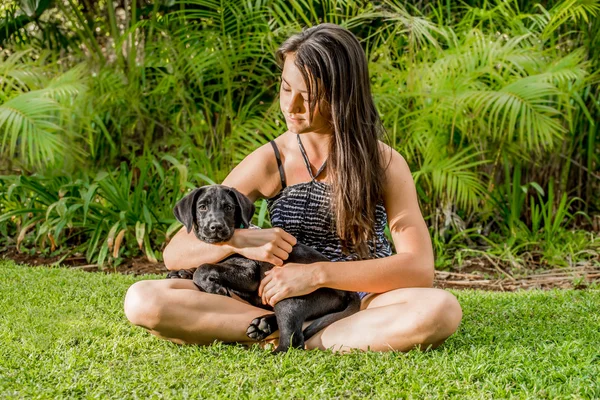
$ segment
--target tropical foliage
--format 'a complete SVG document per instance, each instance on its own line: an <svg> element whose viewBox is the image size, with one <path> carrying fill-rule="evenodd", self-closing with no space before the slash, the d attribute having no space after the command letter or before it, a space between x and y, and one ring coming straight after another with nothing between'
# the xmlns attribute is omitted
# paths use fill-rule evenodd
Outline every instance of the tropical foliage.
<svg viewBox="0 0 600 400"><path fill-rule="evenodd" d="M49 245L50 251L82 251L92 263L142 252L152 261L178 226L169 210L188 187L222 180L247 153L281 133L285 124L278 111L277 89L279 72L273 54L279 43L291 33L321 22L333 22L349 28L361 39L369 59L374 97L389 135L384 139L407 159L415 179L423 213L428 221L441 265L479 252L520 266L530 260L562 265L597 256L600 200L599 147L596 135L599 118L600 0L570 0L539 3L527 1L424 1L415 6L398 0L364 1L199 0L159 1L22 0L5 2L0 8L0 155L0 168L6 175L0 182L0 227L5 245L26 243L39 249ZM264 203L257 215L259 224L266 224Z"/></svg>

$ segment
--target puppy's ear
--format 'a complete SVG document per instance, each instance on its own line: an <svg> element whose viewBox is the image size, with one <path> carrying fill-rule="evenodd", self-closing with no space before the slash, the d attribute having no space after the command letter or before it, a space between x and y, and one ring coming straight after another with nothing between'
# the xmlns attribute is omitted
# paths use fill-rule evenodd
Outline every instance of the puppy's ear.
<svg viewBox="0 0 600 400"><path fill-rule="evenodd" d="M177 220L183 224L186 228L188 234L192 230L193 224L196 219L196 201L198 197L205 189L205 187L195 189L176 203L173 211L175 216Z"/></svg>
<svg viewBox="0 0 600 400"><path fill-rule="evenodd" d="M249 198L238 191L234 188L230 188L230 193L237 204L235 215L235 223L236 227L247 228L249 227L253 216L255 211L255 207Z"/></svg>

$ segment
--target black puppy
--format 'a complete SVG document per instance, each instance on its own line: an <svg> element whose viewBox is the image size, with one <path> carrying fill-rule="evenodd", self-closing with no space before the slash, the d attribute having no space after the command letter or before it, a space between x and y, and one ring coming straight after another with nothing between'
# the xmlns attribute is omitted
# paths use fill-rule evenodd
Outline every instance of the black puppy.
<svg viewBox="0 0 600 400"><path fill-rule="evenodd" d="M246 333L249 337L256 340L262 340L279 328L280 332L279 344L274 353L287 351L289 347L304 348L304 342L320 330L334 322L358 311L360 307L360 300L357 293L325 288L319 289L307 295L280 300L273 308L267 305L263 305L258 294L258 287L266 272L273 268L273 264L248 259L240 255L233 255L218 263L200 265L193 273L193 280L196 286L204 292L229 296L233 293L254 306L269 309L274 309L275 315L271 314L253 320ZM248 228L255 209L250 199L233 188L221 185L211 185L195 189L177 203L174 209L175 216L186 228L188 233L192 230L198 239L208 243L217 243L230 240L236 228ZM286 262L301 263L310 263L318 261L329 261L326 257L312 248L298 243L293 248ZM168 274L168 278L192 278L191 270L172 271ZM302 327L304 320L317 318L303 332Z"/></svg>

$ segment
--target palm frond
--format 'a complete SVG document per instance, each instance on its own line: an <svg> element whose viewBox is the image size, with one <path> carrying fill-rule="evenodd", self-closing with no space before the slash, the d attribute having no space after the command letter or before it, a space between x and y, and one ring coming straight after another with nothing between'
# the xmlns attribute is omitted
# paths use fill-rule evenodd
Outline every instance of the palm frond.
<svg viewBox="0 0 600 400"><path fill-rule="evenodd" d="M434 197L444 203L448 202L466 209L474 209L479 201L484 198L486 191L481 179L477 167L488 162L481 159L481 155L472 148L466 148L452 155L446 154L436 145L436 141L431 140L423 154L424 160L422 168L412 174L417 185L421 179L426 180L432 189Z"/></svg>
<svg viewBox="0 0 600 400"><path fill-rule="evenodd" d="M589 23L592 19L597 17L600 13L600 0L566 0L562 2L557 2L555 6L551 8L548 12L549 17L542 33L542 37L547 38L551 36L557 29L569 20L575 21L582 20L586 23Z"/></svg>
<svg viewBox="0 0 600 400"><path fill-rule="evenodd" d="M557 99L564 95L555 86L535 76L518 79L498 90L490 91L476 91L462 95L462 100L470 105L480 118L486 118L486 123L489 128L489 134L493 139L520 143L526 151L538 151L552 147L565 131L558 118L560 113L557 107Z"/></svg>
<svg viewBox="0 0 600 400"><path fill-rule="evenodd" d="M47 85L43 89L44 95L55 99L60 102L69 102L73 101L75 97L87 90L87 86L85 80L85 76L88 72L86 67L83 65L78 65L55 77L49 81Z"/></svg>
<svg viewBox="0 0 600 400"><path fill-rule="evenodd" d="M0 152L4 153L11 157L18 156L29 165L40 166L54 163L57 157L67 152L67 145L58 134L63 130L58 124L58 115L63 111L63 107L53 99L43 96L44 92L34 91L14 97L0 106L0 133L2 137Z"/></svg>

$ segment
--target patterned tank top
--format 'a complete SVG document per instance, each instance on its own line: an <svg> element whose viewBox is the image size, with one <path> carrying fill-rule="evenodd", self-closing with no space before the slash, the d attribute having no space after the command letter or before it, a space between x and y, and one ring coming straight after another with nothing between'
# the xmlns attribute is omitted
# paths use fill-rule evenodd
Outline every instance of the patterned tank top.
<svg viewBox="0 0 600 400"><path fill-rule="evenodd" d="M309 161L299 135L297 135L298 144L305 164L311 177L311 181L287 186L279 151L274 141L271 141L277 161L281 180L282 190L272 198L266 199L272 226L281 228L295 237L299 242L316 249L332 261L349 261L358 259L358 255L353 252L345 255L342 251L341 240L337 234L331 207L330 184L315 180L324 169L326 162L321 166L315 175L313 175ZM391 246L384 233L387 220L387 216L383 202L376 205L375 216L375 239L368 242L371 258L382 258L392 255Z"/></svg>

